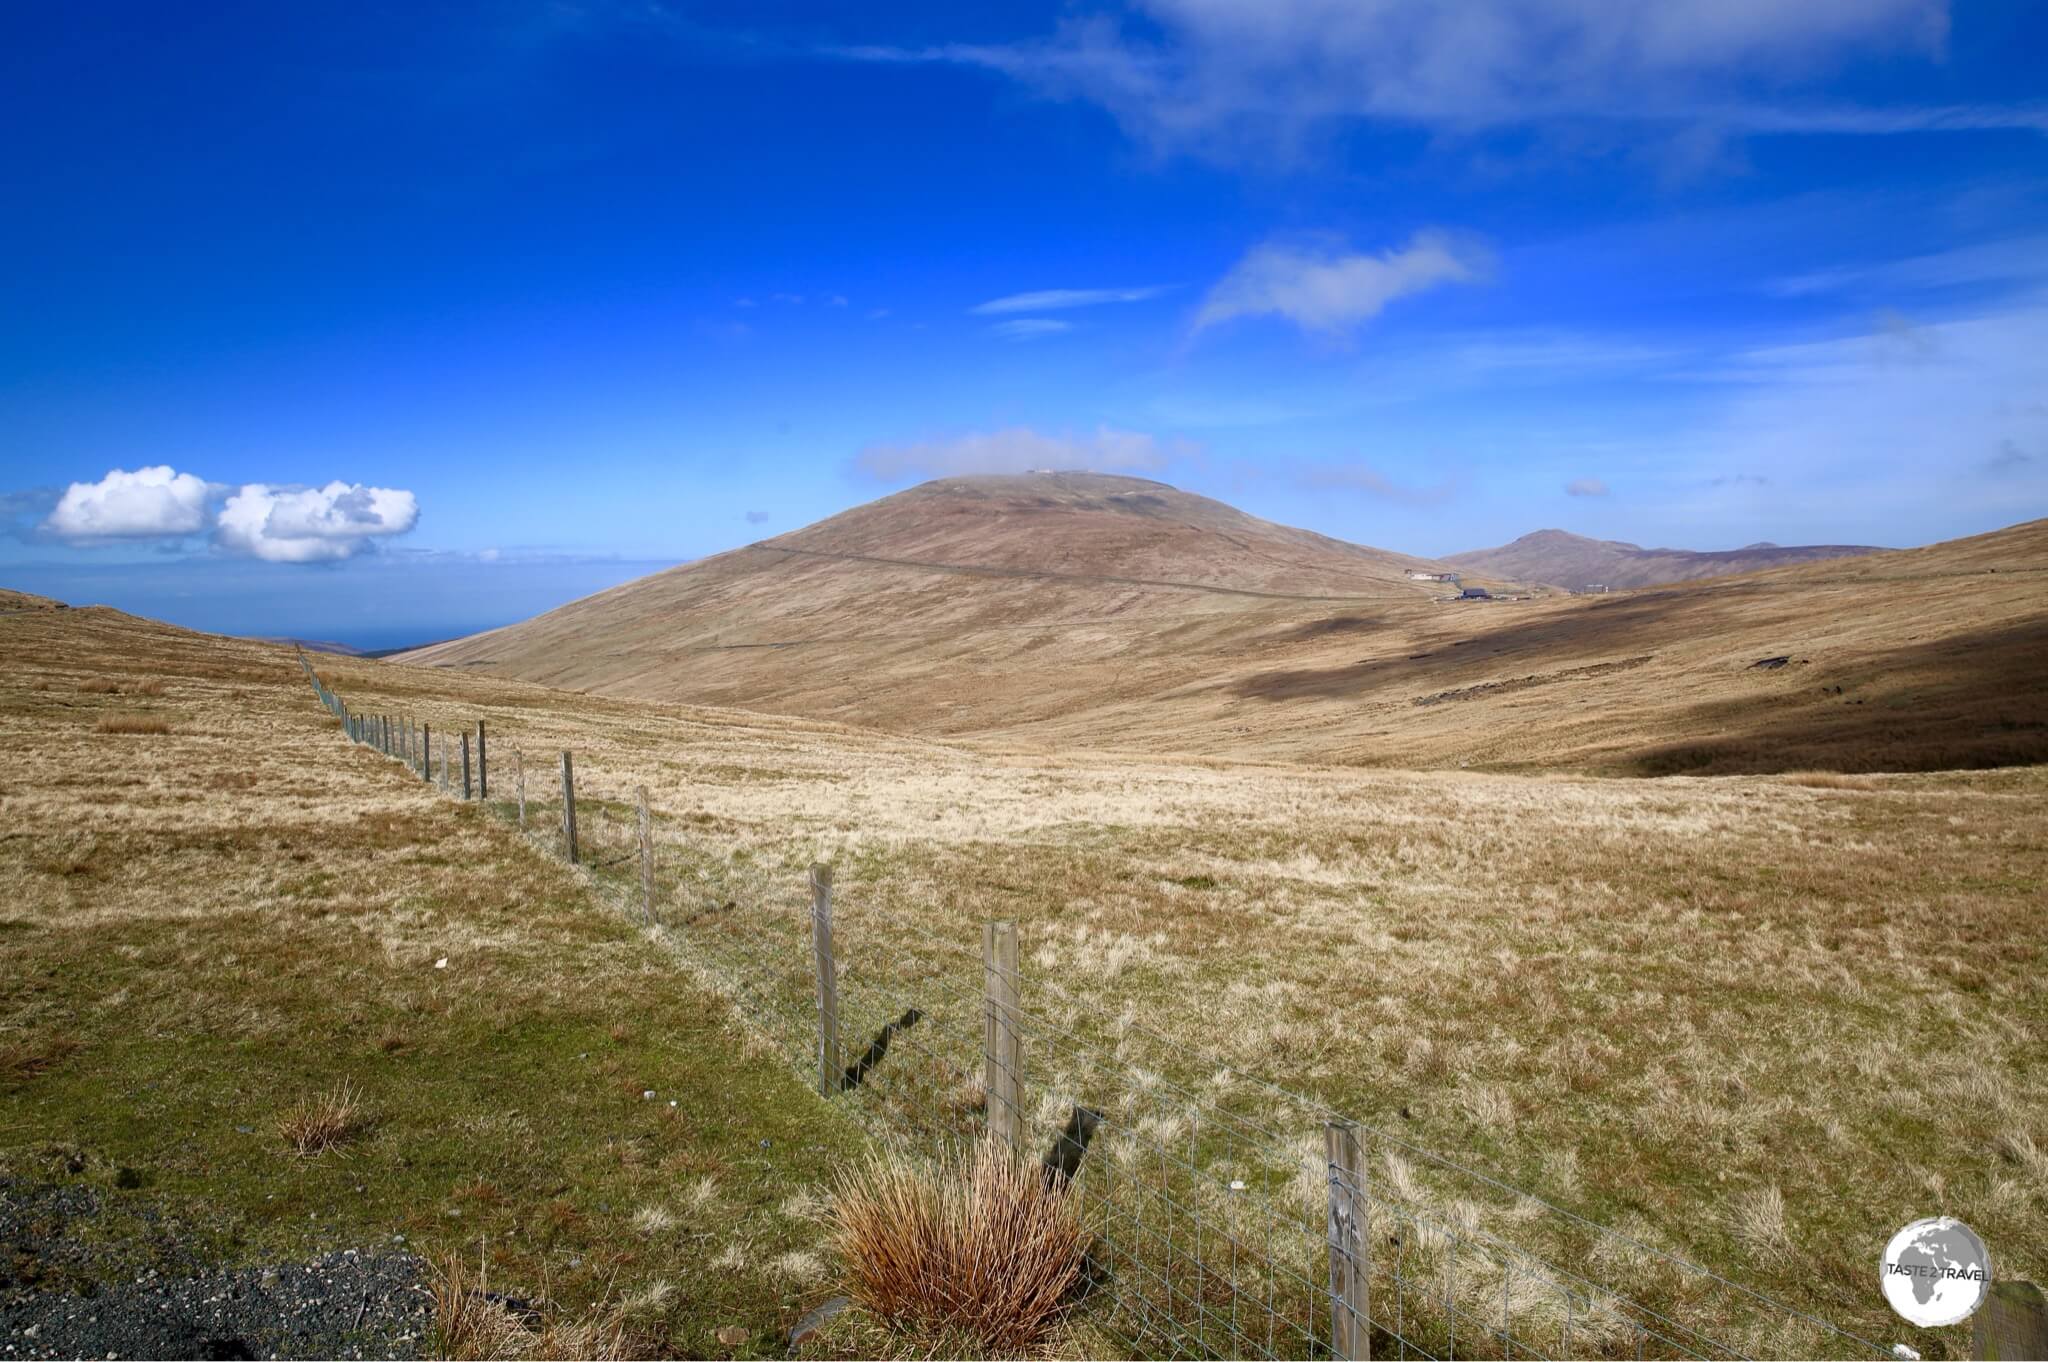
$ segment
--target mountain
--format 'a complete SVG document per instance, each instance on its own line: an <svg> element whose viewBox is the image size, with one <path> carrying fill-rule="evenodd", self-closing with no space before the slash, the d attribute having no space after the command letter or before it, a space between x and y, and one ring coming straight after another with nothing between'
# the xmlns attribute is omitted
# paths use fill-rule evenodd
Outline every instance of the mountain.
<svg viewBox="0 0 2048 1362"><path fill-rule="evenodd" d="M1878 547L1853 545L1782 546L1762 541L1737 550L1705 552L1640 546L1622 541L1594 540L1553 528L1527 534L1502 547L1452 554L1444 560L1463 569L1522 582L1546 584L1578 591L1601 587L1619 589L1666 584L1743 573L1824 560L1888 552Z"/></svg>
<svg viewBox="0 0 2048 1362"><path fill-rule="evenodd" d="M0 589L0 614L10 613L50 611L68 609L66 604L50 598L10 589Z"/></svg>
<svg viewBox="0 0 2048 1362"><path fill-rule="evenodd" d="M1463 601L1406 575L1436 565L1264 522L1219 503L1141 479L1062 474L941 480L868 504L802 530L628 583L514 626L401 655L400 659L615 696L805 716L920 737L970 739L988 747L1087 748L1311 763L1669 772L1803 769L1933 769L2048 760L2048 519L1928 548L1825 561L1620 594Z"/></svg>
<svg viewBox="0 0 2048 1362"><path fill-rule="evenodd" d="M999 662L1031 674L1102 661L1108 652L1175 651L1274 611L1319 610L1327 603L1421 603L1443 587L1410 580L1407 573L1443 570L1438 564L1263 521L1219 502L1139 478L1065 472L935 480L781 536L630 582L514 626L401 655L404 660L486 668L549 684L652 699L681 699L801 713L839 713L843 694L868 692L864 678L907 671L934 692ZM964 695L933 694L924 721L950 730L949 715L983 728L994 698L977 686ZM1039 709L1033 696L1011 695L999 701L1005 714ZM890 700L871 694L851 709L866 723ZM1065 696L1047 695L1048 709L1065 710Z"/></svg>

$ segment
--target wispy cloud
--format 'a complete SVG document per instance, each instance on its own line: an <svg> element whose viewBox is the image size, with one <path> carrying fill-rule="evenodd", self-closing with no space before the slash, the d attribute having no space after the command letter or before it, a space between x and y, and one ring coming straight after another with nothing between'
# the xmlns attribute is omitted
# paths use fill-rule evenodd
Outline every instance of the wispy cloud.
<svg viewBox="0 0 2048 1362"><path fill-rule="evenodd" d="M881 481L983 474L1010 474L1041 470L1158 470L1174 458L1193 457L1199 450L1186 441L1160 439L1151 434L1103 426L1088 434L1047 434L1024 426L903 444L879 444L861 451L854 464L861 473Z"/></svg>
<svg viewBox="0 0 2048 1362"><path fill-rule="evenodd" d="M997 298L977 305L970 309L970 313L986 315L1064 310L1108 304L1143 302L1167 292L1170 286L1160 285L1131 288L1051 289L1019 293Z"/></svg>
<svg viewBox="0 0 2048 1362"><path fill-rule="evenodd" d="M63 494L63 489L51 486L0 493L0 533L17 540L26 540L39 533L49 514Z"/></svg>
<svg viewBox="0 0 2048 1362"><path fill-rule="evenodd" d="M2019 285L2048 281L2048 236L2032 235L1979 243L1897 260L1850 264L1773 279L1767 282L1764 290L1779 297L1802 297L1832 294L1890 294L1991 285Z"/></svg>
<svg viewBox="0 0 2048 1362"><path fill-rule="evenodd" d="M1006 339L1018 341L1038 339L1073 330L1073 324L1064 320L1043 318L1020 318L997 323L987 328L991 333Z"/></svg>
<svg viewBox="0 0 2048 1362"><path fill-rule="evenodd" d="M764 510L747 510L744 516L747 523L751 525L758 525L766 522L771 518L769 513Z"/></svg>
<svg viewBox="0 0 2048 1362"><path fill-rule="evenodd" d="M2015 440L2007 439L2001 441L1997 453L1984 463L1984 470L1995 476L2019 473L2028 470L2037 463L2036 457L2023 451Z"/></svg>
<svg viewBox="0 0 2048 1362"><path fill-rule="evenodd" d="M1158 148L1262 155L1294 145L1317 126L1348 120L1392 122L1457 134L1536 124L1614 123L1684 125L1736 133L1871 135L1924 131L2048 130L2048 105L1975 103L1923 106L1834 104L1803 91L1861 57L1940 59L1948 30L1948 0L1815 0L1795 7L1724 0L1662 0L1655 4L1555 4L1524 0L1374 0L1262 0L1256 4L1193 0L1138 0L1132 22L1101 16L1066 19L1044 38L1012 43L834 47L827 54L841 59L891 63L947 63L996 71L1050 97L1093 101L1111 112L1132 135Z"/></svg>
<svg viewBox="0 0 2048 1362"><path fill-rule="evenodd" d="M1902 339L1896 319L1873 317L1860 329L1835 338L1755 348L1739 353L1712 375L1726 385L1726 395L1684 430L1663 436L1646 430L1637 445L1662 463L1676 495L1682 495L1689 470L1694 488L1707 487L1727 496L1753 496L1764 475L1726 472L1732 450L1750 467L1767 467L1775 512L1840 526L1853 513L1869 525L1977 515L2007 522L2048 512L2048 462L2000 458L1985 451L2025 451L2048 439L2048 415L2034 406L2034 394L2048 390L2048 300L2037 299L1985 315L1913 324Z"/></svg>
<svg viewBox="0 0 2048 1362"><path fill-rule="evenodd" d="M1307 330L1328 334L1343 334L1375 316L1392 300L1449 283L1475 283L1490 274L1491 256L1476 243L1435 230L1418 232L1405 247L1376 254L1353 252L1332 237L1270 242L1250 250L1210 291L1193 323L1197 331L1234 318L1265 315L1282 316Z"/></svg>
<svg viewBox="0 0 2048 1362"><path fill-rule="evenodd" d="M1337 490L1359 492L1376 499L1413 507L1427 507L1441 505L1456 496L1456 481L1447 478L1431 486L1419 487L1399 483L1372 466L1362 462L1299 464L1293 471L1292 480L1299 486L1313 490Z"/></svg>
<svg viewBox="0 0 2048 1362"><path fill-rule="evenodd" d="M1588 498L1601 498L1610 495L1609 485L1602 479L1595 477L1580 477L1567 482L1564 487L1566 494L1573 497Z"/></svg>

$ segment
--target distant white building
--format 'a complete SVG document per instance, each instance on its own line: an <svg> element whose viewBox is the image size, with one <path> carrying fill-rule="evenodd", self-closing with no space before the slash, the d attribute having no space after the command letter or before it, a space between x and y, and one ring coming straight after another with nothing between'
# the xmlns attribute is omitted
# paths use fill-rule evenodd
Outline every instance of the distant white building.
<svg viewBox="0 0 2048 1362"><path fill-rule="evenodd" d="M1439 582L1454 583L1460 580L1460 574L1453 572L1447 572L1437 573L1411 570L1406 573L1408 579L1416 581Z"/></svg>

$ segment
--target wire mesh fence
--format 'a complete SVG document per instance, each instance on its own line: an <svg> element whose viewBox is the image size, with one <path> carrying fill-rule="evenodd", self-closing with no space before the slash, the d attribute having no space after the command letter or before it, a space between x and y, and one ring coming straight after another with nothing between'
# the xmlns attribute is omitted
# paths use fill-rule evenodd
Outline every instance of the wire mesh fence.
<svg viewBox="0 0 2048 1362"><path fill-rule="evenodd" d="M1149 1027L1130 1003L1103 999L1019 960L1015 933L947 934L804 875L805 868L753 850L727 850L588 763L541 759L417 722L353 714L306 663L308 678L351 740L375 746L454 797L470 798L540 849L578 862L596 893L737 1003L758 1033L881 1141L914 1153L959 1152L989 1137L1008 1141L1072 1199L1094 1238L1080 1318L1105 1344L1142 1357L1605 1357L1892 1356L1888 1348L1388 1131L1361 1124L1307 1095L1250 1077L1214 1054Z"/></svg>

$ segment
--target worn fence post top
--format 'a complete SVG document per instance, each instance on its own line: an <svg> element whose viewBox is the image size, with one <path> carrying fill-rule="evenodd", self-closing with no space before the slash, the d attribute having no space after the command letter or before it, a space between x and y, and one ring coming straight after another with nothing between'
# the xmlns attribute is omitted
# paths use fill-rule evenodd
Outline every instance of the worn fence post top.
<svg viewBox="0 0 2048 1362"><path fill-rule="evenodd" d="M820 888L830 888L833 882L833 874L831 865L820 862L811 864L810 871L810 878L813 885Z"/></svg>

